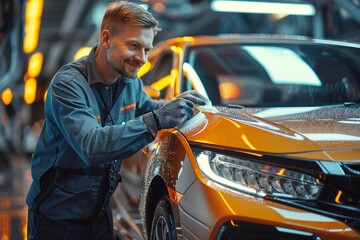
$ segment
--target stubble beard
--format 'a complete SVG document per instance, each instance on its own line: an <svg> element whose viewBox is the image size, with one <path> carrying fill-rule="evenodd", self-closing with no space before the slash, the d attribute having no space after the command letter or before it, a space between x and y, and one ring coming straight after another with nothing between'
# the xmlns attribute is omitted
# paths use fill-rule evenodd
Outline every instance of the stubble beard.
<svg viewBox="0 0 360 240"><path fill-rule="evenodd" d="M123 68L115 68L116 71L122 76L130 78L137 78L137 76L138 70L131 70L133 71L126 69L126 67Z"/></svg>

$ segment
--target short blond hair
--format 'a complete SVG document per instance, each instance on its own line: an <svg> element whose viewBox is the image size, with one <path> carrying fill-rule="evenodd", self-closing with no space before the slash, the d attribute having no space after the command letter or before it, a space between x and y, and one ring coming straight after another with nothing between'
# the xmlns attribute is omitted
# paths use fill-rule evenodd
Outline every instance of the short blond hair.
<svg viewBox="0 0 360 240"><path fill-rule="evenodd" d="M114 33L120 29L121 24L131 24L148 28L153 28L155 36L160 30L158 27L158 22L149 11L145 10L144 8L137 4L124 0L119 2L110 3L107 8L102 21L100 29L101 33L104 29L108 29L109 31Z"/></svg>

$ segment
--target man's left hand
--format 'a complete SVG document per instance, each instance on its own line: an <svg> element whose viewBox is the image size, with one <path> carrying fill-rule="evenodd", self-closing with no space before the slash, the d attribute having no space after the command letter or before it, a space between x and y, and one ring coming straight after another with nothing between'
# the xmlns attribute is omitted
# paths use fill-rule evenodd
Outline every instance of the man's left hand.
<svg viewBox="0 0 360 240"><path fill-rule="evenodd" d="M198 92L199 91L193 90L188 90L178 95L176 98L181 98L186 99L192 102L196 105L209 105L207 104L212 102L207 98Z"/></svg>

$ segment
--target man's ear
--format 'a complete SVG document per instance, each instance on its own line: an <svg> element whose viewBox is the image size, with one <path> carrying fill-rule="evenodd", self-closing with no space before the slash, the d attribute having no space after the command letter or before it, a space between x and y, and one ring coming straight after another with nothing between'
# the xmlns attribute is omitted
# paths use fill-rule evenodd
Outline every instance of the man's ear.
<svg viewBox="0 0 360 240"><path fill-rule="evenodd" d="M101 34L102 45L106 50L109 47L110 33L108 29L104 29Z"/></svg>

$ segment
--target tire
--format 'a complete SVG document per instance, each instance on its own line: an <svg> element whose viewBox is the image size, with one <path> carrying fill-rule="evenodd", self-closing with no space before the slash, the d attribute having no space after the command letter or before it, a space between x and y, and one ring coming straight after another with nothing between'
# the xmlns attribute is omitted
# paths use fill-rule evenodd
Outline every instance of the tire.
<svg viewBox="0 0 360 240"><path fill-rule="evenodd" d="M171 208L170 202L167 196L164 196L158 203L155 210L151 228L150 240L177 240L176 233L174 219L174 217Z"/></svg>

